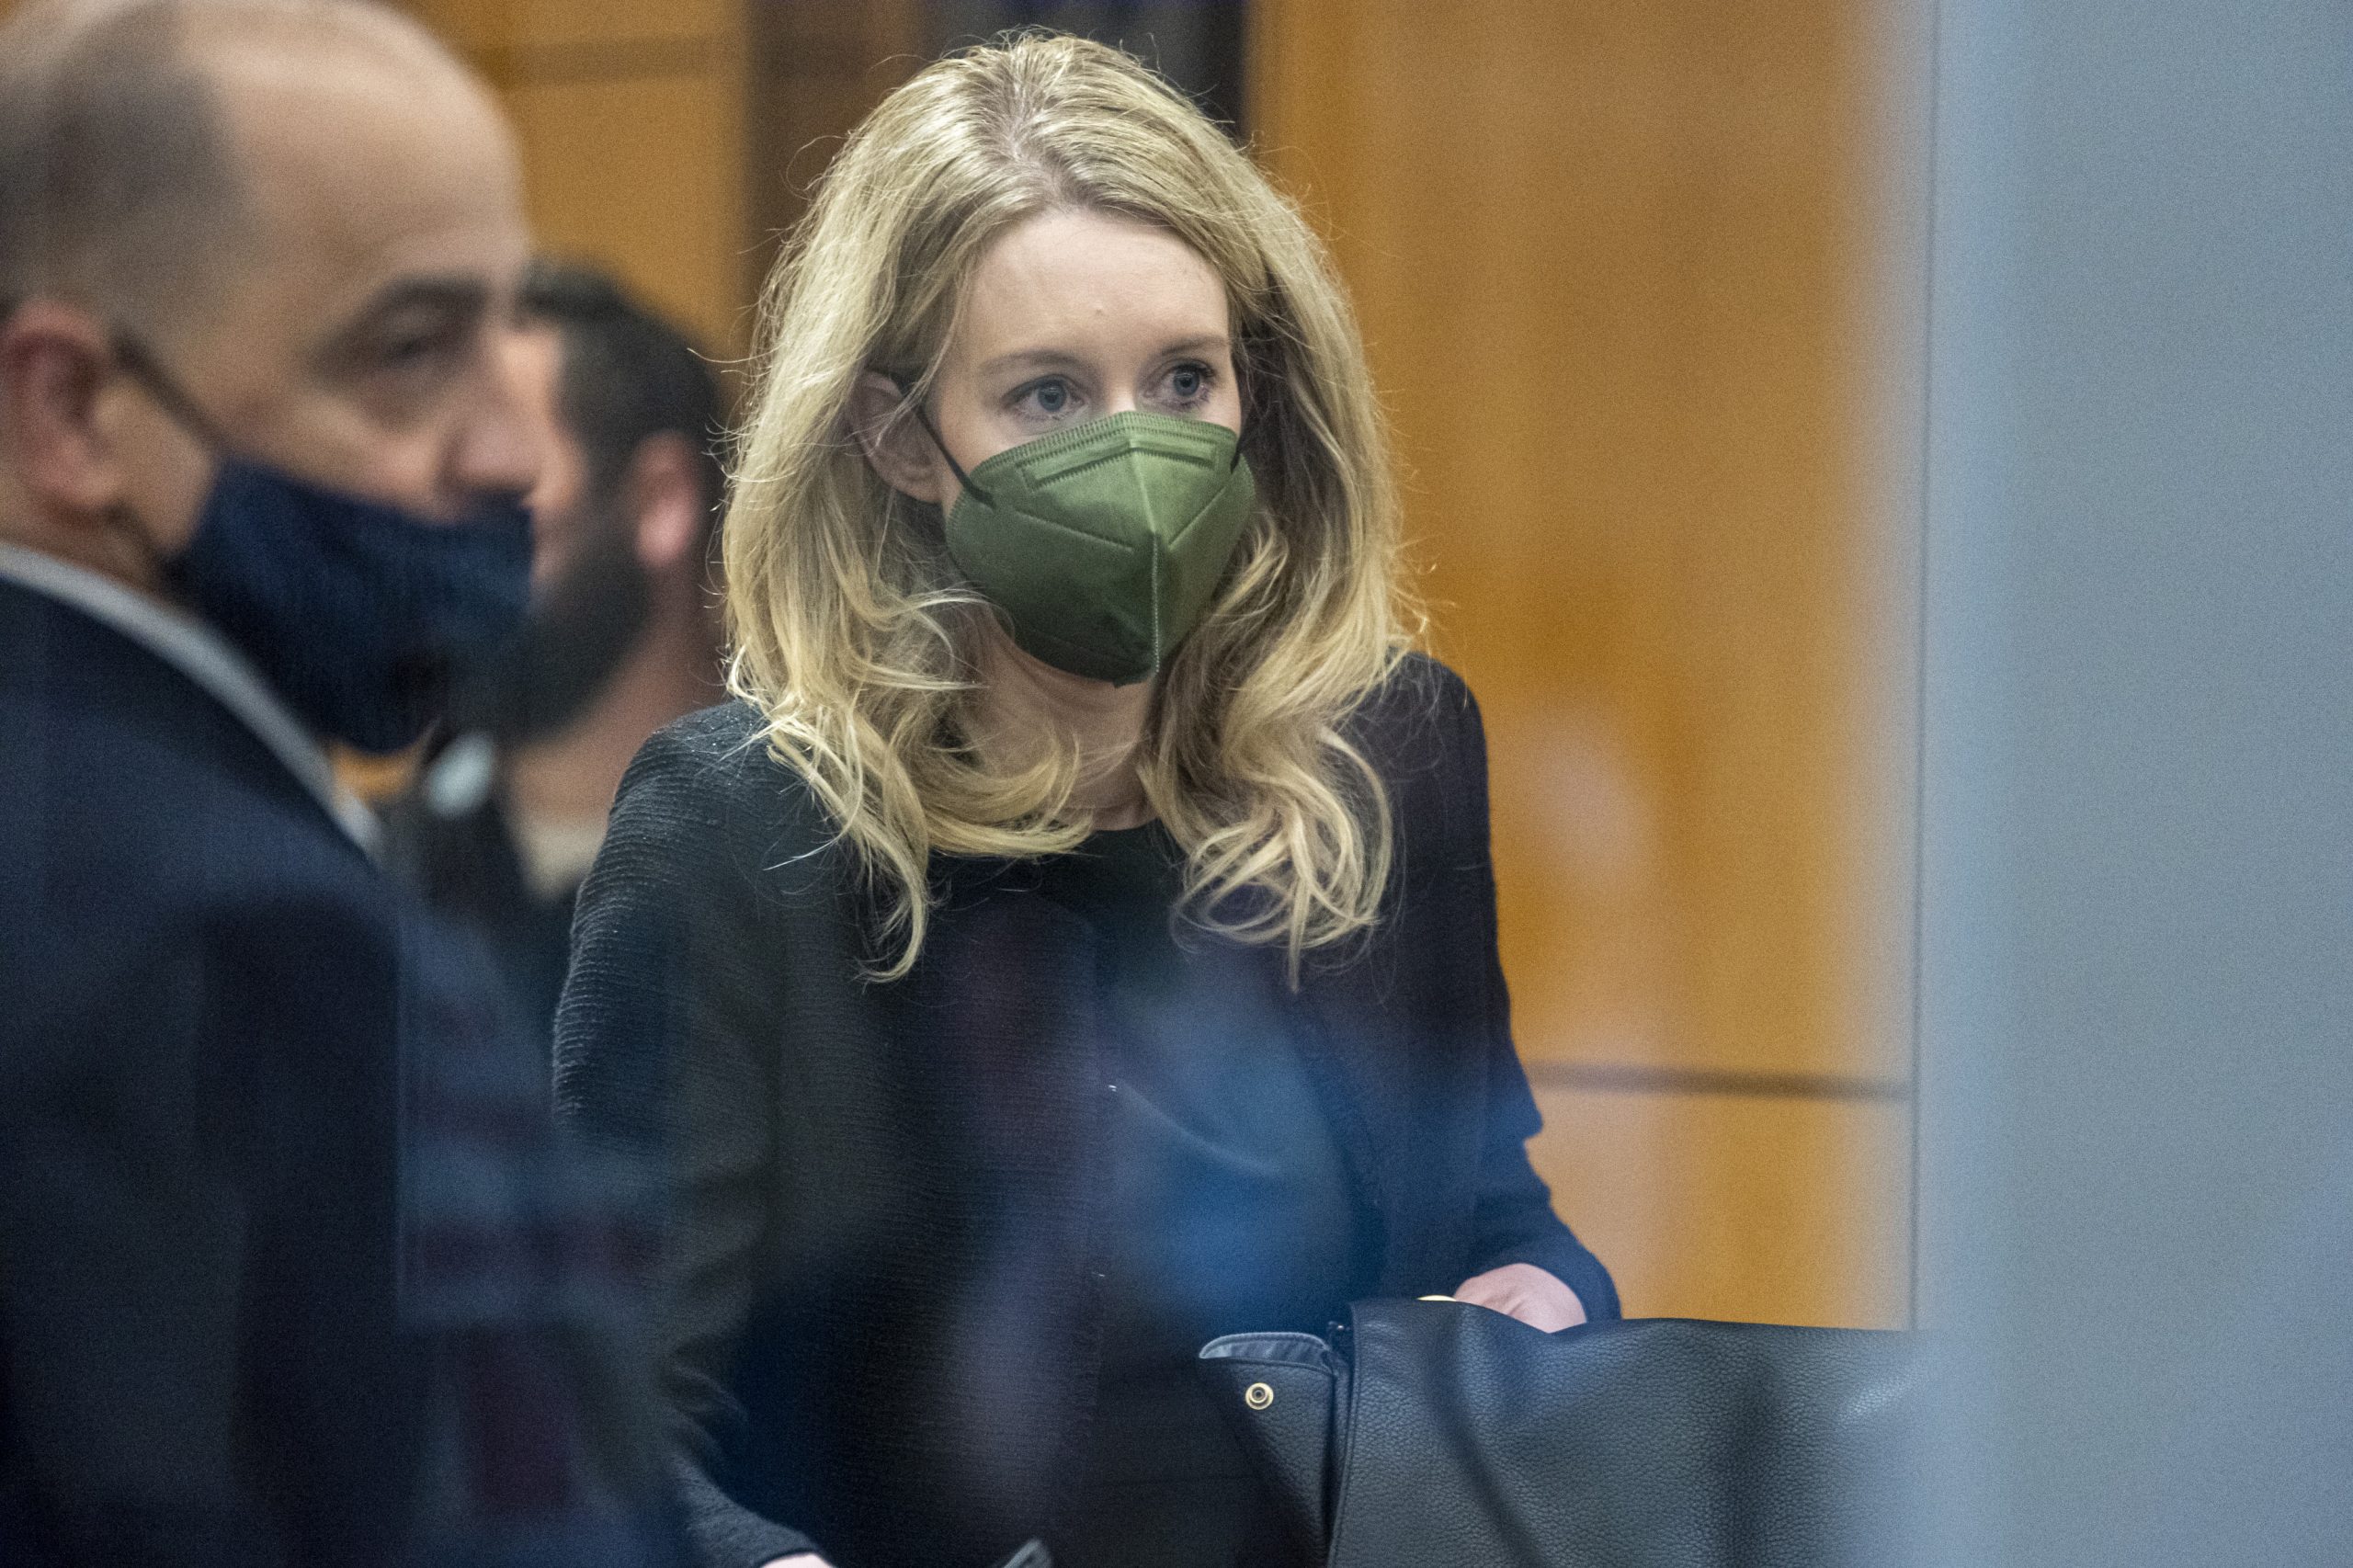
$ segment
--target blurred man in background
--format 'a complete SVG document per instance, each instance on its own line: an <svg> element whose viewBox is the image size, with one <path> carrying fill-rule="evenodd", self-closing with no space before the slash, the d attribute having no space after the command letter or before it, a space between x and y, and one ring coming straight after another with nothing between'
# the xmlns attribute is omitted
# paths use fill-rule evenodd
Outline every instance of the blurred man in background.
<svg viewBox="0 0 2353 1568"><path fill-rule="evenodd" d="M636 1562L660 1556L657 1480L628 1312L633 1233L552 1140L541 1064L480 953L401 893L376 863L374 821L335 787L321 743L392 751L424 730L472 659L511 637L528 602L529 523L518 499L540 476L540 437L504 363L528 248L510 137L483 90L410 22L360 0L63 0L22 10L0 29L0 1561L51 1563Z"/></svg>
<svg viewBox="0 0 2353 1568"><path fill-rule="evenodd" d="M438 904L473 925L495 954L519 1007L546 1040L565 971L574 897L604 836L608 812L624 768L654 729L720 699L719 622L708 569L723 480L718 451L725 420L722 391L710 365L681 333L592 270L540 264L525 279L511 358L518 387L547 455L529 499L534 532L532 615L517 644L458 697L448 740L392 817L392 855Z"/></svg>

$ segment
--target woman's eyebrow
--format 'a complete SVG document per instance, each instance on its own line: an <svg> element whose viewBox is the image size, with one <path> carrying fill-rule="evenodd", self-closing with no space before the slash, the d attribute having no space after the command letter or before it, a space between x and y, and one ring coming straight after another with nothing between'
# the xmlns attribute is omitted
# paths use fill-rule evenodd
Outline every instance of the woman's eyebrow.
<svg viewBox="0 0 2353 1568"><path fill-rule="evenodd" d="M1007 352L981 362L979 373L990 376L1013 370L1049 369L1085 370L1092 368L1090 360L1077 353L1053 348L1033 348ZM1162 346L1154 357L1160 359L1179 354L1230 350L1230 339L1225 334L1211 333L1190 335Z"/></svg>
<svg viewBox="0 0 2353 1568"><path fill-rule="evenodd" d="M1040 348L1019 350L999 355L983 362L979 368L981 374L992 374L1015 369L1058 368L1063 369L1086 369L1087 362L1079 356L1063 350Z"/></svg>
<svg viewBox="0 0 2353 1568"><path fill-rule="evenodd" d="M1213 333L1193 335L1165 346L1160 352L1162 356L1231 349L1230 338L1225 335Z"/></svg>

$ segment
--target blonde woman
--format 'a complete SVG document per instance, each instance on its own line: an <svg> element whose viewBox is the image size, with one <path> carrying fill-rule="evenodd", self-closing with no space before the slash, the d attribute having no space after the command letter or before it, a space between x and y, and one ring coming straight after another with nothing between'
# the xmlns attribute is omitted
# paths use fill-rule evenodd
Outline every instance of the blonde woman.
<svg viewBox="0 0 2353 1568"><path fill-rule="evenodd" d="M1510 1039L1495 951L1482 733L1467 690L1408 645L1397 577L1397 505L1358 337L1326 260L1297 213L1189 103L1118 51L1035 35L935 63L881 105L836 157L771 287L758 394L724 531L736 700L657 735L632 767L581 906L559 1038L562 1104L600 1140L657 1157L668 1174L673 1242L661 1335L691 1517L706 1562L976 1565L1041 1536L1063 1568L1276 1564L1298 1560L1189 1364L1200 1343L1227 1331L1322 1328L1352 1297L1450 1292L1550 1329L1617 1312L1608 1276L1555 1217L1523 1150L1538 1119Z"/></svg>

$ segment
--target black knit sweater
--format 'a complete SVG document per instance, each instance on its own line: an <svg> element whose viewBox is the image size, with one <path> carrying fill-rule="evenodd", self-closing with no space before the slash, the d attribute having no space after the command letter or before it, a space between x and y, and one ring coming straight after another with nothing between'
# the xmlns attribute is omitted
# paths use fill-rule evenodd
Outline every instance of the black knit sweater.
<svg viewBox="0 0 2353 1568"><path fill-rule="evenodd" d="M731 704L690 717L653 738L623 782L604 850L583 892L556 1041L559 1107L608 1149L643 1159L668 1190L671 1213L660 1340L687 1502L705 1562L733 1568L818 1548L843 1568L978 1568L1053 1526L1085 1446L1103 1349L1105 1149L1096 937L1086 923L1035 891L1035 866L943 858L935 871L944 895L916 969L895 983L865 982L874 912L822 812L797 776L765 755L753 712ZM1506 1262L1533 1262L1570 1284L1596 1319L1618 1312L1608 1275L1557 1219L1523 1149L1539 1119L1512 1044L1496 949L1483 731L1470 693L1443 665L1415 657L1354 716L1349 732L1388 784L1399 852L1381 923L1370 938L1311 959L1291 1006L1365 1212L1363 1277L1383 1294L1432 1294Z"/></svg>

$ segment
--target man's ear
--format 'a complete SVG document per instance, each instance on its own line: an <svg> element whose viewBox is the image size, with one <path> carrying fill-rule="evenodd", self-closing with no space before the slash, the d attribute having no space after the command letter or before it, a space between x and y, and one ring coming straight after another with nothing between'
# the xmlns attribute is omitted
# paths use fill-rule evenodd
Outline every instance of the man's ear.
<svg viewBox="0 0 2353 1568"><path fill-rule="evenodd" d="M703 494L704 471L700 456L688 437L677 432L662 432L649 437L640 443L622 479L622 496L635 528L635 551L641 565L652 574L670 571L690 557L707 533L712 499Z"/></svg>
<svg viewBox="0 0 2353 1568"><path fill-rule="evenodd" d="M848 415L851 430L870 465L887 484L913 498L936 505L943 505L948 493L938 452L931 437L907 406L906 397L889 378L876 371L862 372L852 392Z"/></svg>
<svg viewBox="0 0 2353 1568"><path fill-rule="evenodd" d="M91 315L62 301L38 300L22 304L0 323L0 451L32 500L48 510L95 517L122 502L126 478L106 403L115 362L104 330Z"/></svg>

